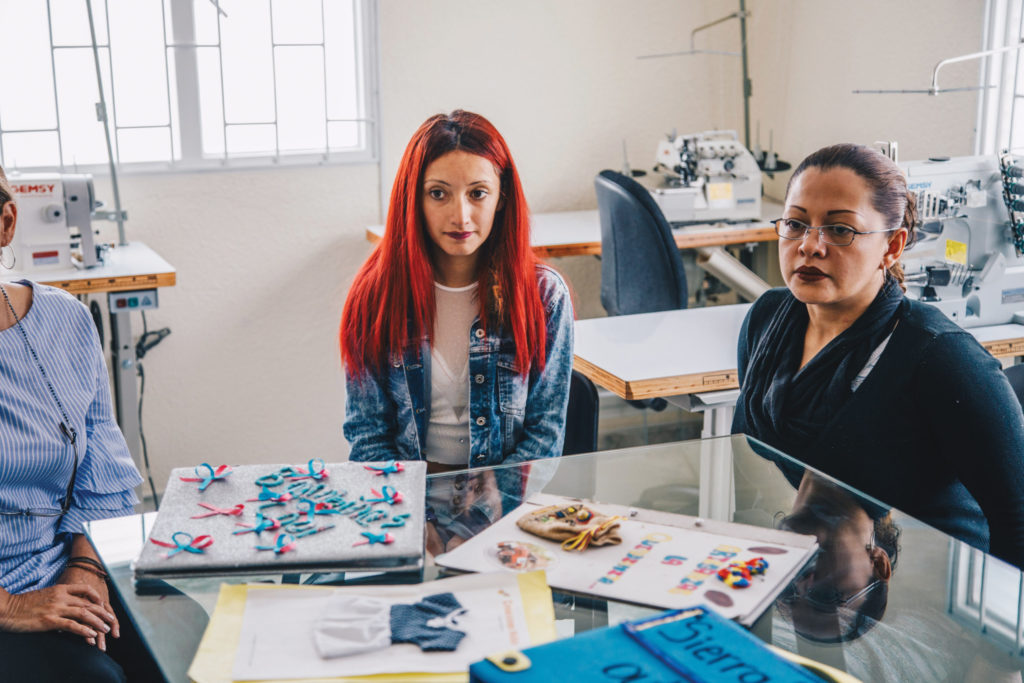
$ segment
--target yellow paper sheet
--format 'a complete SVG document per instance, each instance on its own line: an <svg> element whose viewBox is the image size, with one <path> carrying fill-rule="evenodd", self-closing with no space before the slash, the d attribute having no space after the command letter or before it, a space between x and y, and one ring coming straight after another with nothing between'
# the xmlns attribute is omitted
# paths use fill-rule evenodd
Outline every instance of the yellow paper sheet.
<svg viewBox="0 0 1024 683"><path fill-rule="evenodd" d="M333 591L334 587L317 586L241 585L222 584L215 608L188 673L190 679L196 683L230 683L235 656L239 641L248 590L306 590ZM543 571L518 574L518 582L532 644L538 645L555 639L554 614L551 594ZM423 673L385 674L355 677L284 679L261 683L370 683L374 681L396 681L424 683L463 683L468 681L468 672L443 674Z"/></svg>

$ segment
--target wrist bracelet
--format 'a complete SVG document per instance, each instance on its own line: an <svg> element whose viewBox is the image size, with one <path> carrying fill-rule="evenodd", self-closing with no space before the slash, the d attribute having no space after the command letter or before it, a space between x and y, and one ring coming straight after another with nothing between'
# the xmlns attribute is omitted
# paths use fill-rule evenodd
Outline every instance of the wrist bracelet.
<svg viewBox="0 0 1024 683"><path fill-rule="evenodd" d="M82 562L93 566L97 569L101 571L105 571L103 565L97 560L87 556L75 556L69 558L67 562L69 564L75 562Z"/></svg>
<svg viewBox="0 0 1024 683"><path fill-rule="evenodd" d="M67 569L74 568L92 573L105 581L109 576L104 572L95 568L85 564L73 563L69 561L65 568Z"/></svg>

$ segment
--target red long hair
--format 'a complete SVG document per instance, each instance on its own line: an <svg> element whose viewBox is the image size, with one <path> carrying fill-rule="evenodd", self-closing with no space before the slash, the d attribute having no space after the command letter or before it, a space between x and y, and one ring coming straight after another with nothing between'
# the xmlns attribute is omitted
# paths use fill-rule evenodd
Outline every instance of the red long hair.
<svg viewBox="0 0 1024 683"><path fill-rule="evenodd" d="M507 144L493 125L482 116L457 109L449 115L440 114L430 117L414 134L402 157L393 186L384 236L357 274L349 292L342 315L340 341L342 359L350 375L383 368L391 359L432 332L435 310L433 269L429 254L430 239L425 228L422 206L422 188L425 169L436 159L452 151L461 150L490 160L499 176L502 201L488 239L481 245L478 266L478 294L481 322L485 329L495 326L510 333L516 344L516 363L521 374L544 368L546 321L535 270L538 260L531 249L529 212L520 181Z"/></svg>

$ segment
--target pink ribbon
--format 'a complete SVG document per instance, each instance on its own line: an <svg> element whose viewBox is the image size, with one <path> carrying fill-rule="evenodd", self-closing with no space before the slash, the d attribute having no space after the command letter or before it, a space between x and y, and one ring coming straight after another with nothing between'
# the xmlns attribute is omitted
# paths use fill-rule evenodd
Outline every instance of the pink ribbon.
<svg viewBox="0 0 1024 683"><path fill-rule="evenodd" d="M237 516L241 515L245 507L243 503L239 503L230 509L223 509L201 501L198 505L212 511L190 517L193 519L198 519L220 515Z"/></svg>

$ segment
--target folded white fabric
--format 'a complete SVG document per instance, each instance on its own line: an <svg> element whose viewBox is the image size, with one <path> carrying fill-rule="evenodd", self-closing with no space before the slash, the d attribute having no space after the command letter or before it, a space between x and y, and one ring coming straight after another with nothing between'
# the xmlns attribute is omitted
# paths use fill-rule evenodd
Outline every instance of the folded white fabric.
<svg viewBox="0 0 1024 683"><path fill-rule="evenodd" d="M336 593L329 600L324 612L315 624L313 634L316 647L321 657L325 659L345 656L372 651L388 647L392 644L390 618L390 604L375 598L360 596L348 596Z"/></svg>

